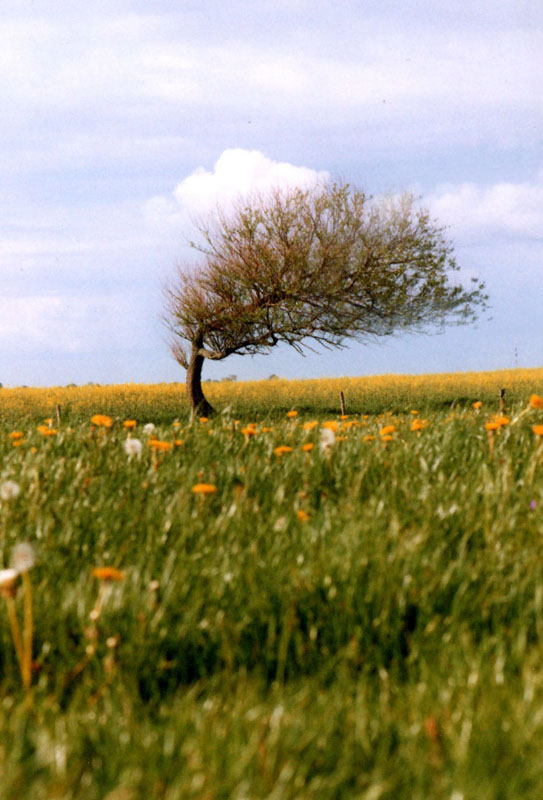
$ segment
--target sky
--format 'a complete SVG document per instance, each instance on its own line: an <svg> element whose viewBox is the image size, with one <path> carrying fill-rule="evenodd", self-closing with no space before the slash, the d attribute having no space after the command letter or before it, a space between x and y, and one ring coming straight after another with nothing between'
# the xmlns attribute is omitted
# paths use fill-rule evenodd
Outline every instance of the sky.
<svg viewBox="0 0 543 800"><path fill-rule="evenodd" d="M377 197L406 191L414 193L448 231L464 281L474 276L485 281L491 308L471 327L453 326L438 334L408 335L301 356L283 345L262 356L237 357L206 364L204 378L262 379L274 374L289 378L494 369L543 365L541 314L543 259L543 6L539 0L447 0L378 0L263 0L218 2L209 0L94 0L89 5L70 0L0 0L0 381L4 386L183 381L185 373L170 354L168 333L163 322L163 287L178 266L194 260L188 246L195 217L243 193L275 186L309 185L320 178L346 181Z"/></svg>

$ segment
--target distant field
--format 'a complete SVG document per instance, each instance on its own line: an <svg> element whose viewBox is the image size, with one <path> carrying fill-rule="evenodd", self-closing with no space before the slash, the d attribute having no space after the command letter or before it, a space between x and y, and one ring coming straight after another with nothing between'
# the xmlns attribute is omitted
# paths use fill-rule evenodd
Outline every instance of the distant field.
<svg viewBox="0 0 543 800"><path fill-rule="evenodd" d="M303 799L312 800L541 800L543 788L543 369L463 375L206 384L220 415L191 422L181 385L0 390L0 571L15 566L20 573L0 573L0 800L152 800ZM339 390L345 393L348 415L339 415ZM499 389L506 388L506 411L499 410ZM30 543L33 555L16 547Z"/></svg>
<svg viewBox="0 0 543 800"><path fill-rule="evenodd" d="M521 402L532 392L543 388L543 368L494 371L419 375L387 375L355 378L349 377L306 380L267 380L261 381L204 383L205 393L220 412L228 408L234 414L260 414L281 413L292 407L307 413L328 413L339 409L339 392L344 391L348 411L359 413L376 413L406 411L415 406L425 409L468 407L473 400L496 403L500 389L505 388L507 403ZM36 420L53 415L57 404L75 420L100 411L116 416L128 415L143 419L167 421L177 417L184 418L189 414L183 383L162 384L128 384L101 386L0 389L0 410L5 420L27 418Z"/></svg>

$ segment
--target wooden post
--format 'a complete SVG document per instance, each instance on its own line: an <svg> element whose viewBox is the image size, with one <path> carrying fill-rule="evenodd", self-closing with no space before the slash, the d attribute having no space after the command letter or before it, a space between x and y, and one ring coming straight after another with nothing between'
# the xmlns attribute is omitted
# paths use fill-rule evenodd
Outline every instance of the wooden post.
<svg viewBox="0 0 543 800"><path fill-rule="evenodd" d="M341 413L344 417L346 413L345 408L345 399L343 391L340 391L340 397Z"/></svg>
<svg viewBox="0 0 543 800"><path fill-rule="evenodd" d="M504 387L500 389L499 404L500 412L503 413L505 412L505 395L506 391Z"/></svg>

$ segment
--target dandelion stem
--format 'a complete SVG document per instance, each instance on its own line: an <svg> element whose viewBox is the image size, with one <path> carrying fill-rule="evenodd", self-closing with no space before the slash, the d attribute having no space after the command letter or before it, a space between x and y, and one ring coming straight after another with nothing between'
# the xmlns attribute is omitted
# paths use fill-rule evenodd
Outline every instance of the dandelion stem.
<svg viewBox="0 0 543 800"><path fill-rule="evenodd" d="M32 599L32 591L30 577L28 571L25 571L21 574L23 586L24 618L23 641L23 682L25 689L29 689L31 684L32 662L33 624Z"/></svg>
<svg viewBox="0 0 543 800"><path fill-rule="evenodd" d="M18 661L21 674L23 677L24 669L24 652L19 623L17 618L15 602L13 597L6 597L6 600L11 633Z"/></svg>

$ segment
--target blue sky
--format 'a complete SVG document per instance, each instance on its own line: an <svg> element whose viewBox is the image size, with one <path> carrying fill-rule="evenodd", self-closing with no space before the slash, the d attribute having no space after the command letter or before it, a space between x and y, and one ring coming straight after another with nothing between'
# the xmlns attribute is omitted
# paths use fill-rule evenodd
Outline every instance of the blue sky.
<svg viewBox="0 0 543 800"><path fill-rule="evenodd" d="M96 0L90 5L64 0L2 0L0 20L0 383L38 385L184 380L184 373L168 353L167 333L161 321L163 282L189 255L190 217L248 187L311 181L319 173L356 184L373 195L412 190L449 230L465 280L472 275L485 279L492 308L473 328L452 327L440 335L408 336L305 357L279 347L266 356L235 358L207 365L204 377L264 378L273 373L290 377L486 369L542 365L541 324L543 233L543 108L540 79L543 69L543 7L538 0L450 0L445 5L428 0L342 0L255 0L248 2Z"/></svg>

